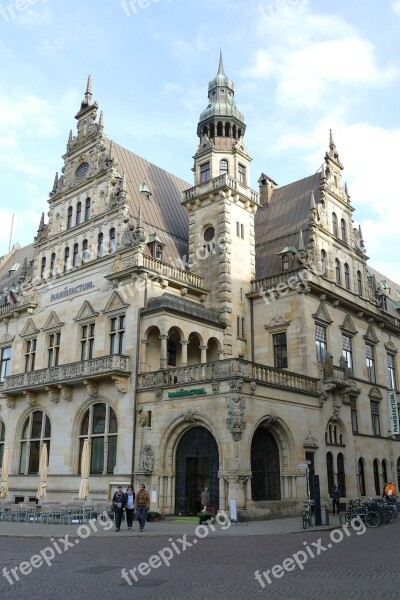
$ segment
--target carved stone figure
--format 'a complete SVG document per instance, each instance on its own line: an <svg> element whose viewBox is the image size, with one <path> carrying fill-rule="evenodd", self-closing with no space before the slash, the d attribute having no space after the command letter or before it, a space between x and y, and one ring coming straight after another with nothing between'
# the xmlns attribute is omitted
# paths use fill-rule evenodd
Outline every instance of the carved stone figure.
<svg viewBox="0 0 400 600"><path fill-rule="evenodd" d="M140 456L140 460L139 469L143 471L152 472L154 467L155 459L154 453L151 445L147 444L141 449Z"/></svg>

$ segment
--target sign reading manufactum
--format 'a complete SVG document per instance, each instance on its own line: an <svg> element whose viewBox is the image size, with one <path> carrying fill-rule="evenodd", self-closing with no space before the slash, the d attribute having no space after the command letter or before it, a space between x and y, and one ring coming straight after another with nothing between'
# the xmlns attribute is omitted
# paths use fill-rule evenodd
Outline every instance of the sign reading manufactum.
<svg viewBox="0 0 400 600"><path fill-rule="evenodd" d="M206 394L206 392L204 388L197 388L193 389L182 389L177 391L169 392L168 393L168 397L171 398L175 398L187 396L198 395L202 395Z"/></svg>
<svg viewBox="0 0 400 600"><path fill-rule="evenodd" d="M64 289L59 292L52 293L50 299L51 302L69 297L95 288L92 281L89 281L84 283L76 285L72 285L71 287L66 286Z"/></svg>
<svg viewBox="0 0 400 600"><path fill-rule="evenodd" d="M388 402L389 410L390 432L393 434L400 434L397 400L395 391L388 391Z"/></svg>

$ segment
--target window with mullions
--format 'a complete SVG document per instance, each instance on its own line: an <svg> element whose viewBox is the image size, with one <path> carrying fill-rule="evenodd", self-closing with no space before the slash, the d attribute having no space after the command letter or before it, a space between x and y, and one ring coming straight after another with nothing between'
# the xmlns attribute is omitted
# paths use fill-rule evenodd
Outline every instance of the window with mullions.
<svg viewBox="0 0 400 600"><path fill-rule="evenodd" d="M373 435L378 436L382 435L381 434L380 429L379 406L379 402L372 401L370 402L371 410L371 415L372 427Z"/></svg>
<svg viewBox="0 0 400 600"><path fill-rule="evenodd" d="M200 165L200 183L202 183L207 182L210 178L211 177L210 164L211 163L207 162Z"/></svg>
<svg viewBox="0 0 400 600"><path fill-rule="evenodd" d="M34 370L35 364L36 347L37 341L36 337L26 341L25 358L25 372L30 372Z"/></svg>
<svg viewBox="0 0 400 600"><path fill-rule="evenodd" d="M326 328L321 325L317 324L316 327L316 347L317 361L321 363L324 361L326 351L327 351Z"/></svg>
<svg viewBox="0 0 400 600"><path fill-rule="evenodd" d="M110 243L109 248L109 252L110 254L115 252L116 250L116 233L115 228L111 228L109 234Z"/></svg>
<svg viewBox="0 0 400 600"><path fill-rule="evenodd" d="M41 266L40 277L41 279L45 278L46 274L46 257L43 257L41 261Z"/></svg>
<svg viewBox="0 0 400 600"><path fill-rule="evenodd" d="M98 258L103 256L104 252L104 235L103 233L99 233L98 235L98 239L97 256Z"/></svg>
<svg viewBox="0 0 400 600"><path fill-rule="evenodd" d="M361 271L358 270L357 273L357 292L359 296L361 296L363 295L362 276Z"/></svg>
<svg viewBox="0 0 400 600"><path fill-rule="evenodd" d="M50 277L54 277L56 274L56 270L55 266L56 260L56 254L54 253L51 254L50 267Z"/></svg>
<svg viewBox="0 0 400 600"><path fill-rule="evenodd" d="M358 433L358 426L357 405L357 401L356 397L350 397L350 402L351 418L352 432L354 433Z"/></svg>
<svg viewBox="0 0 400 600"><path fill-rule="evenodd" d="M327 274L327 256L326 251L322 249L321 252L321 275L325 277Z"/></svg>
<svg viewBox="0 0 400 600"><path fill-rule="evenodd" d="M119 315L121 316L114 317L110 319L110 354L123 354L124 350L125 332L125 315Z"/></svg>
<svg viewBox="0 0 400 600"><path fill-rule="evenodd" d="M81 361L92 359L94 354L94 347L95 327L95 323L89 323L89 324L82 326L81 333Z"/></svg>
<svg viewBox="0 0 400 600"><path fill-rule="evenodd" d="M346 224L344 219L341 219L341 238L344 243L347 243L347 237Z"/></svg>
<svg viewBox="0 0 400 600"><path fill-rule="evenodd" d="M366 356L367 376L369 381L375 383L376 379L375 370L375 363L374 348L371 344L366 344Z"/></svg>
<svg viewBox="0 0 400 600"><path fill-rule="evenodd" d="M288 367L287 350L287 344L286 331L281 333L275 334L273 336L274 360L274 364L275 368L283 369Z"/></svg>
<svg viewBox="0 0 400 600"><path fill-rule="evenodd" d="M79 247L78 243L75 243L73 247L73 256L72 265L73 267L77 267L78 266L79 252Z"/></svg>
<svg viewBox="0 0 400 600"><path fill-rule="evenodd" d="M72 227L73 213L73 209L71 205L68 209L67 218L67 229L69 229Z"/></svg>
<svg viewBox="0 0 400 600"><path fill-rule="evenodd" d="M116 465L118 425L116 415L113 409L108 404L102 403L91 405L84 415L81 426L79 438L79 449L78 472L80 473L82 451L85 438L89 439L90 451L90 474L112 474Z"/></svg>
<svg viewBox="0 0 400 600"><path fill-rule="evenodd" d="M65 272L69 269L69 265L70 251L69 247L66 247L64 253L64 262L63 271Z"/></svg>
<svg viewBox="0 0 400 600"><path fill-rule="evenodd" d="M33 411L26 420L23 427L20 446L19 474L36 474L39 470L40 451L43 443L47 443L48 458L50 455L50 447L51 427L49 417L42 411Z"/></svg>
<svg viewBox="0 0 400 600"><path fill-rule="evenodd" d="M246 167L243 165L239 163L238 168L238 178L240 183L245 184L246 184Z"/></svg>
<svg viewBox="0 0 400 600"><path fill-rule="evenodd" d="M59 362L60 341L61 333L59 332L48 335L48 368L58 366Z"/></svg>
<svg viewBox="0 0 400 600"><path fill-rule="evenodd" d="M338 237L338 222L337 215L334 213L332 213L332 221L333 235L336 237Z"/></svg>
<svg viewBox="0 0 400 600"><path fill-rule="evenodd" d="M78 225L81 223L82 213L82 206L81 202L79 202L77 203L76 212L76 218L75 222L77 226Z"/></svg>
<svg viewBox="0 0 400 600"><path fill-rule="evenodd" d="M9 373L10 369L11 351L11 347L4 347L6 348L2 348L0 354L1 358L0 365L0 383L3 383L5 378Z"/></svg>
<svg viewBox="0 0 400 600"><path fill-rule="evenodd" d="M89 220L91 216L91 199L88 197L85 202L85 221Z"/></svg>
<svg viewBox="0 0 400 600"><path fill-rule="evenodd" d="M342 354L347 363L347 367L349 374L353 375L353 369L352 346L352 341L351 337L346 335L342 334L342 338L343 348Z"/></svg>
<svg viewBox="0 0 400 600"><path fill-rule="evenodd" d="M389 379L389 389L394 390L396 389L396 385L395 364L395 359L393 355L391 354L387 354L388 373Z"/></svg>
<svg viewBox="0 0 400 600"><path fill-rule="evenodd" d="M225 159L221 159L219 167L220 175L223 175L228 173L228 161Z"/></svg>
<svg viewBox="0 0 400 600"><path fill-rule="evenodd" d="M350 269L348 264L346 262L344 266L345 285L346 289L350 290Z"/></svg>
<svg viewBox="0 0 400 600"><path fill-rule="evenodd" d="M341 285L341 264L339 260L340 259L335 259L335 273L336 283L340 285Z"/></svg>

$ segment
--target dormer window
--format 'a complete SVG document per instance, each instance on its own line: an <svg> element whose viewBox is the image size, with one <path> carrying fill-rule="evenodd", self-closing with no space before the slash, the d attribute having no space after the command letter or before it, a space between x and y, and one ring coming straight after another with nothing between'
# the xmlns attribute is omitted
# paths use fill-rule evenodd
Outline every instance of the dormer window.
<svg viewBox="0 0 400 600"><path fill-rule="evenodd" d="M163 254L163 250L162 245L158 244L156 244L155 249L155 258L158 260L162 260Z"/></svg>
<svg viewBox="0 0 400 600"><path fill-rule="evenodd" d="M284 271L289 269L289 256L290 255L286 254L282 256L282 270Z"/></svg>
<svg viewBox="0 0 400 600"><path fill-rule="evenodd" d="M164 245L158 237L157 237L155 233L154 233L147 238L146 243L147 244L150 251L152 257L157 260L163 260L163 252L165 244Z"/></svg>

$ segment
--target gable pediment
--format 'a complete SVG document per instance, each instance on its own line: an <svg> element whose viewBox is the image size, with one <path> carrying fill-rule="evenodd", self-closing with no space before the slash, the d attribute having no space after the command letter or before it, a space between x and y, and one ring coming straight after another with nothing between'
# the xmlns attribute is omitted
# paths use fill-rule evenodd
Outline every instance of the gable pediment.
<svg viewBox="0 0 400 600"><path fill-rule="evenodd" d="M126 310L129 305L124 303L121 297L118 292L114 292L111 296L104 309L103 313L110 315L117 314Z"/></svg>
<svg viewBox="0 0 400 600"><path fill-rule="evenodd" d="M93 320L97 317L99 313L95 311L94 310L89 301L85 300L82 305L78 313L74 319L77 322L84 322L88 321Z"/></svg>
<svg viewBox="0 0 400 600"><path fill-rule="evenodd" d="M32 318L28 318L28 319L25 324L21 333L20 334L21 337L32 337L38 334L39 330L36 326Z"/></svg>
<svg viewBox="0 0 400 600"><path fill-rule="evenodd" d="M317 321L321 322L325 324L330 325L333 321L330 317L329 313L326 306L323 302L321 302L316 312L317 313L312 314L312 317Z"/></svg>
<svg viewBox="0 0 400 600"><path fill-rule="evenodd" d="M60 329L64 324L65 323L61 322L58 316L55 311L52 311L46 321L45 325L43 326L43 330L46 331L58 329Z"/></svg>
<svg viewBox="0 0 400 600"><path fill-rule="evenodd" d="M374 328L372 324L370 324L365 335L363 336L365 340L366 340L374 344L378 343L379 341Z"/></svg>
<svg viewBox="0 0 400 600"><path fill-rule="evenodd" d="M353 335L357 334L357 330L356 329L353 321L350 315L348 314L347 314L340 328L343 332Z"/></svg>
<svg viewBox="0 0 400 600"><path fill-rule="evenodd" d="M383 397L381 392L379 388L377 387L372 387L370 390L368 395L371 400L378 401L382 400Z"/></svg>

